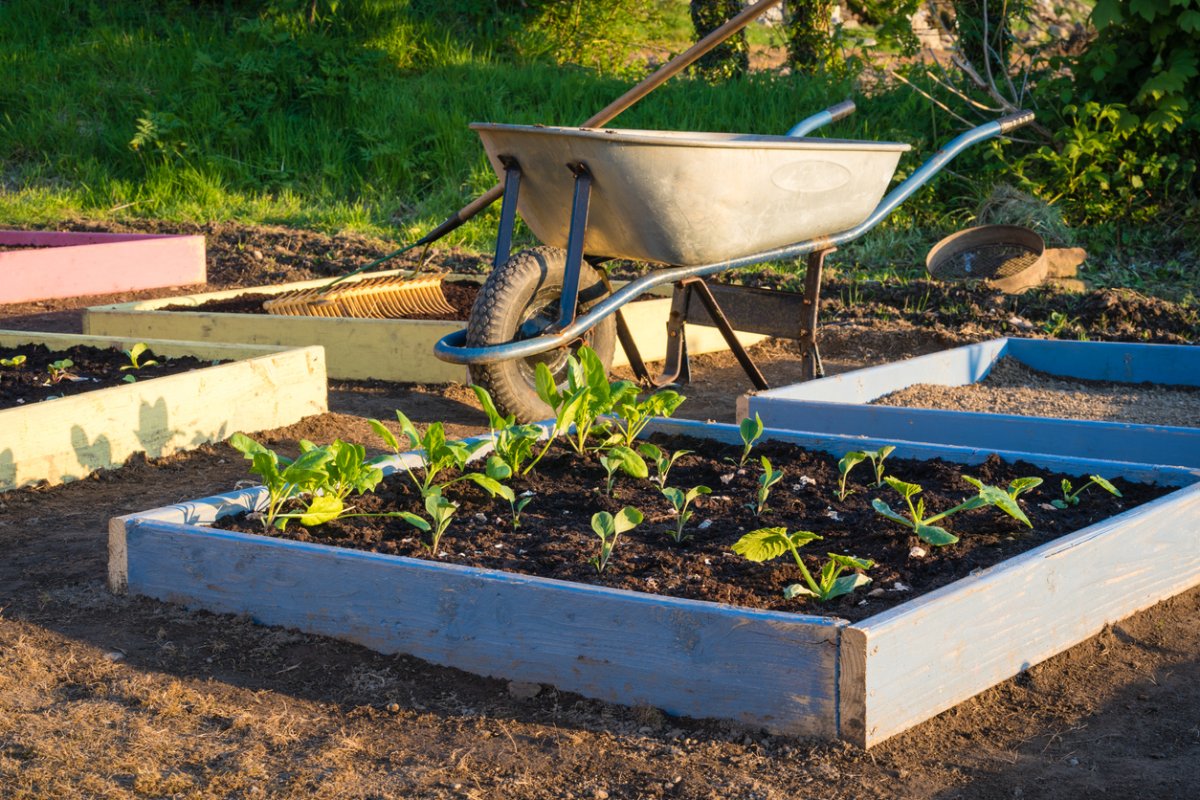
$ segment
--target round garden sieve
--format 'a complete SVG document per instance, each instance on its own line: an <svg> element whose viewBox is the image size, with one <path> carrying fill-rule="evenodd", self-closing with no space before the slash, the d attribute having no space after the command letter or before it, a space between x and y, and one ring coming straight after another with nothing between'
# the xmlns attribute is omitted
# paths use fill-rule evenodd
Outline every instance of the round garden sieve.
<svg viewBox="0 0 1200 800"><path fill-rule="evenodd" d="M1026 227L1007 225L989 225L963 230L945 238L932 248L926 259L926 268L932 278L943 281L961 281L980 280L1006 293L1015 294L1041 284L1047 276L1047 264L1043 239L1036 233Z"/></svg>

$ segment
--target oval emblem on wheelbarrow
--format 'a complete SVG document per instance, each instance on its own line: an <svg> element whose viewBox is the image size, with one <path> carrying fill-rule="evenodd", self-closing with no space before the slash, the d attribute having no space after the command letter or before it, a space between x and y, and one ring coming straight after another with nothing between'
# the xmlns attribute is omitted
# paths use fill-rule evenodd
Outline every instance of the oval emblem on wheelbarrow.
<svg viewBox="0 0 1200 800"><path fill-rule="evenodd" d="M847 168L835 162L824 161L802 160L781 166L772 173L771 180L778 187L786 191L815 193L835 190L847 184L851 178L851 173Z"/></svg>

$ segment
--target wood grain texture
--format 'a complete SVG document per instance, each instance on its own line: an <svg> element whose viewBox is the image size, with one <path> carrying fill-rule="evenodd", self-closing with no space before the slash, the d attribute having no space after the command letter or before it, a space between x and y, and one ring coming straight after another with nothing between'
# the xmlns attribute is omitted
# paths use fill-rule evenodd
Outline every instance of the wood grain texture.
<svg viewBox="0 0 1200 800"><path fill-rule="evenodd" d="M1200 583L1200 485L1192 486L1053 542L853 626L865 639L865 746L876 744L1099 632L1103 627Z"/></svg>
<svg viewBox="0 0 1200 800"><path fill-rule="evenodd" d="M236 342L293 346L320 344L325 347L330 377L340 379L375 379L402 382L466 382L466 367L441 361L433 355L433 346L439 339L463 327L462 322L427 320L376 320L341 318L293 317L205 312L165 312L158 309L168 305L200 305L208 301L228 299L247 293L274 294L292 290L318 288L330 282L326 279L214 292L88 308L83 319L84 333L120 336L136 335L197 341ZM670 298L655 298L634 302L625 307L626 320L645 360L663 360L667 345L666 323L670 310ZM717 328L689 324L686 329L689 353L700 354L728 349ZM738 339L747 347L767 337L742 333ZM614 356L614 366L626 366L629 362L619 346ZM449 275L448 279L481 282L483 275ZM372 275L402 275L408 272L395 270Z"/></svg>
<svg viewBox="0 0 1200 800"><path fill-rule="evenodd" d="M116 234L26 231L0 231L0 245L27 246L40 249L0 251L0 303L18 303L44 299L113 293L160 287L202 284L206 281L205 237L197 235Z"/></svg>
<svg viewBox="0 0 1200 800"><path fill-rule="evenodd" d="M251 614L256 621L352 641L384 653L403 653L486 676L549 684L593 698L630 705L649 704L673 714L730 719L784 733L835 737L836 671L839 621L743 609L456 566L185 526L158 520L128 520L126 585L131 592L217 613ZM740 678L749 664L766 679L747 692Z"/></svg>
<svg viewBox="0 0 1200 800"><path fill-rule="evenodd" d="M0 492L44 480L52 484L79 479L98 469L119 467L131 455L143 452L154 458L225 438L236 430L251 431L283 426L328 409L323 353L319 346L292 350L203 345L149 340L148 344L159 354L170 356L195 354L202 358L241 357L238 361L43 402L0 410ZM0 347L38 342L59 349L76 344L129 346L132 342L69 335L0 331Z"/></svg>
<svg viewBox="0 0 1200 800"><path fill-rule="evenodd" d="M1200 385L1200 348L1185 346L1008 339L983 343L754 395L747 398L746 414L758 413L768 426L796 430L855 434L879 438L1030 452L1044 451L1081 458L1200 467L1200 428L1191 428L960 411L865 405L879 396L916 384L961 385L983 378L995 359L1007 354L1039 370L1069 377L1126 382L1150 381L1163 384Z"/></svg>

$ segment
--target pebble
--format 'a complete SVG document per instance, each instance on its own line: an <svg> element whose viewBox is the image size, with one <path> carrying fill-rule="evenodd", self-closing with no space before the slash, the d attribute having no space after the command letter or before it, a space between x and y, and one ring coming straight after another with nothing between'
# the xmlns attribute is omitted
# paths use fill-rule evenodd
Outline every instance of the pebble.
<svg viewBox="0 0 1200 800"><path fill-rule="evenodd" d="M540 684L520 681L510 681L507 685L507 690L510 697L519 700L528 700L537 696L540 692L542 688Z"/></svg>
<svg viewBox="0 0 1200 800"><path fill-rule="evenodd" d="M885 590L882 588L877 587L877 588L872 589L867 593L869 597L879 597L885 595Z"/></svg>
<svg viewBox="0 0 1200 800"><path fill-rule="evenodd" d="M596 800L607 800L609 797L609 793L603 789L598 788L593 790L592 797Z"/></svg>
<svg viewBox="0 0 1200 800"><path fill-rule="evenodd" d="M913 558L923 558L927 555L927 551L923 548L918 546L914 546L909 552L909 556Z"/></svg>
<svg viewBox="0 0 1200 800"><path fill-rule="evenodd" d="M841 521L840 514L835 510L831 508L827 508L825 512L825 516L826 516L834 521Z"/></svg>
<svg viewBox="0 0 1200 800"><path fill-rule="evenodd" d="M793 490L797 491L805 486L816 485L816 480L806 475L803 475L798 478L798 482L793 486Z"/></svg>
<svg viewBox="0 0 1200 800"><path fill-rule="evenodd" d="M1042 510L1049 511L1054 511L1058 510L1056 507L1049 503L1042 503L1038 505Z"/></svg>
<svg viewBox="0 0 1200 800"><path fill-rule="evenodd" d="M260 250L255 249L251 251L251 255L254 259L259 261L263 260L264 256Z"/></svg>
<svg viewBox="0 0 1200 800"><path fill-rule="evenodd" d="M911 587L908 585L900 581L895 581L892 587L892 591L901 592L906 592L911 591Z"/></svg>
<svg viewBox="0 0 1200 800"><path fill-rule="evenodd" d="M730 474L722 475L718 479L724 484L729 484L735 476L731 472Z"/></svg>
<svg viewBox="0 0 1200 800"><path fill-rule="evenodd" d="M487 522L487 518L485 513L479 512L474 515L474 520L478 522L485 523Z"/></svg>
<svg viewBox="0 0 1200 800"><path fill-rule="evenodd" d="M699 523L697 527L701 530L705 530L712 526L712 520L706 519Z"/></svg>
<svg viewBox="0 0 1200 800"><path fill-rule="evenodd" d="M112 651L104 654L104 658L108 661L113 662L124 660L125 654L119 651Z"/></svg>
<svg viewBox="0 0 1200 800"><path fill-rule="evenodd" d="M526 490L519 495L523 498L527 497L531 497L535 496L535 492L531 490Z"/></svg>
<svg viewBox="0 0 1200 800"><path fill-rule="evenodd" d="M387 705L387 711L394 714L400 712L400 707L398 703L393 702Z"/></svg>

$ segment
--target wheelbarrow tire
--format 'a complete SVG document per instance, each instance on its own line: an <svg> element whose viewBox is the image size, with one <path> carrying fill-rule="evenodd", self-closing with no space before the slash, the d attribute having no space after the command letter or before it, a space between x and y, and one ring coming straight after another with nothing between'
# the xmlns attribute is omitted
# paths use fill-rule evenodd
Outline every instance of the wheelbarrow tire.
<svg viewBox="0 0 1200 800"><path fill-rule="evenodd" d="M474 303L467 329L466 343L468 347L491 346L531 337L557 319L565 271L565 252L557 248L541 246L519 252L490 275ZM560 383L565 381L565 357L585 343L592 348L606 367L611 366L616 336L615 317L609 316L585 333L581 342L537 356L469 367L471 382L486 389L502 414L513 414L519 422L534 422L553 417L553 411L537 395L534 379L537 361L545 362ZM580 276L580 314L602 299L608 294L599 272L584 261Z"/></svg>

